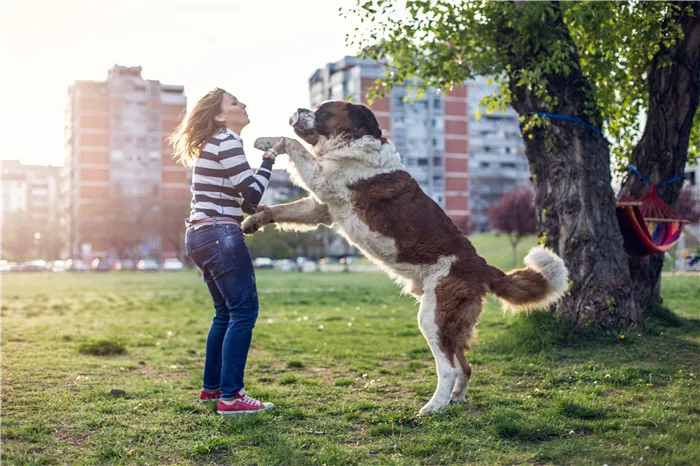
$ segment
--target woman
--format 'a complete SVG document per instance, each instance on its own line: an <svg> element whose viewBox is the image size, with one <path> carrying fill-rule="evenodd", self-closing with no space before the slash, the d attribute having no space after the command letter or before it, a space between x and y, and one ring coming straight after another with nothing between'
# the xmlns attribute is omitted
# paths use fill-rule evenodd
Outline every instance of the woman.
<svg viewBox="0 0 700 466"><path fill-rule="evenodd" d="M264 403L246 396L244 388L244 371L254 326L258 315L258 300L253 265L240 228L244 213L254 213L268 183L276 156L284 146L283 138L263 155L263 162L257 172L251 170L246 159L240 136L242 129L249 124L246 105L224 90L216 88L198 101L178 129L170 138L179 162L193 166L191 215L187 221L186 242L187 253L201 270L214 303L215 316L207 338L203 385L200 401L218 401L218 414L254 413L273 407L272 403Z"/></svg>

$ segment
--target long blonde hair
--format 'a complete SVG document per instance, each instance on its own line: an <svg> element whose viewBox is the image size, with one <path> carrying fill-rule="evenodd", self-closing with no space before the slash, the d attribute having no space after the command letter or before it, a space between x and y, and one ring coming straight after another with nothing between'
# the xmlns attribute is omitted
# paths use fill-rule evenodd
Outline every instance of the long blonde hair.
<svg viewBox="0 0 700 466"><path fill-rule="evenodd" d="M226 91L216 87L199 100L182 122L168 138L168 141L174 148L173 158L177 158L177 162L187 166L191 164L199 155L200 151L210 138L216 134L225 130L226 126L224 122L220 122L215 119L221 112L221 105Z"/></svg>

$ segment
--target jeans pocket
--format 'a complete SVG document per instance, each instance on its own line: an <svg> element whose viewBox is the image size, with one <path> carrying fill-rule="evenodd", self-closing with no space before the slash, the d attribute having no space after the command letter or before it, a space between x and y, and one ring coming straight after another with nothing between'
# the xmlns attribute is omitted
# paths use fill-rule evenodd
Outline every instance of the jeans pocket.
<svg viewBox="0 0 700 466"><path fill-rule="evenodd" d="M225 260L220 244L220 240L216 240L200 246L192 250L190 256L202 271L205 277L209 276L214 279L231 270L230 261Z"/></svg>

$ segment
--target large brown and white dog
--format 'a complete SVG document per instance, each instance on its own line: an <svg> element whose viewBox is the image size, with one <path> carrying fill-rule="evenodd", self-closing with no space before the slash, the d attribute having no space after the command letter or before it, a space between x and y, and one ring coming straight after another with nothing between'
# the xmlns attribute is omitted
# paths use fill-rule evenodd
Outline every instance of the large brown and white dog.
<svg viewBox="0 0 700 466"><path fill-rule="evenodd" d="M494 293L508 308L523 309L546 306L557 301L567 290L567 271L562 260L549 250L538 247L531 250L525 259L526 268L505 273L487 263L441 208L421 190L418 184L406 171L392 142L384 137L375 117L368 107L341 101L328 101L314 111L299 109L290 120L296 134L314 148L312 155L295 139L285 138L285 150L291 160L294 182L312 193L309 197L290 203L269 207L243 221L243 232L249 234L270 223L278 223L283 229L308 230L322 224L334 227L342 235L421 301L417 322L435 357L438 379L438 385L433 397L419 412L422 416L442 409L450 402L463 402L472 371L465 354L486 293ZM278 138L260 138L254 143L257 149L268 150Z"/></svg>

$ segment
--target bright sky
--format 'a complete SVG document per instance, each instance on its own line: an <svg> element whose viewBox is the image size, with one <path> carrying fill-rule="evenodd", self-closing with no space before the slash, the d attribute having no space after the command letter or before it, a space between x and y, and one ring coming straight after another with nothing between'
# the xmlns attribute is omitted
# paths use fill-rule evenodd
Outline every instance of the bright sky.
<svg viewBox="0 0 700 466"><path fill-rule="evenodd" d="M345 45L345 34L354 32L355 19L339 17L338 8L355 6L355 0L234 0L225 1L171 0L74 1L55 0L0 0L0 159L20 159L23 163L61 165L63 160L63 127L67 88L76 80L105 80L107 71L115 64L143 67L142 77L170 84L184 85L189 107L212 87L223 87L247 104L252 123L241 132L251 165L259 165L260 153L251 146L258 136L294 135L286 122L295 109L309 104L308 79L317 68L358 52Z"/></svg>

